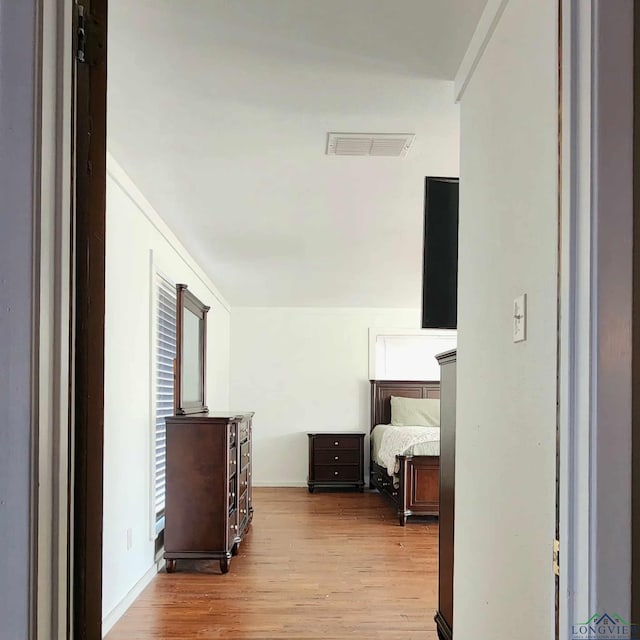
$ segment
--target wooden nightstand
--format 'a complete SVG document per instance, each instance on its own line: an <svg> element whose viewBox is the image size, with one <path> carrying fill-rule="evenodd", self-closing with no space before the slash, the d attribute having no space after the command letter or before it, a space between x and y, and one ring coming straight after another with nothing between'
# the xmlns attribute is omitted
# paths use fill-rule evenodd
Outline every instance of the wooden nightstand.
<svg viewBox="0 0 640 640"><path fill-rule="evenodd" d="M309 465L308 486L309 492L313 493L316 487L352 487L357 488L362 492L364 488L364 433L350 432L325 432L321 433L308 433L309 449Z"/></svg>

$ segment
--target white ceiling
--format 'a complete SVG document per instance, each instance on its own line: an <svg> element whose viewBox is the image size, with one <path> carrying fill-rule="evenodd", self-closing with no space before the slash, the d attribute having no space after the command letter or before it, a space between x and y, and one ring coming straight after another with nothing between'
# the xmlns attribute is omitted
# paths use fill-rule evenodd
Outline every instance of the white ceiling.
<svg viewBox="0 0 640 640"><path fill-rule="evenodd" d="M233 305L418 307L420 303L423 193L425 175L458 175L459 113L453 101L453 77L487 0L138 0L110 0L109 34L109 148L113 155ZM328 131L418 134L405 158L326 156L326 135Z"/></svg>

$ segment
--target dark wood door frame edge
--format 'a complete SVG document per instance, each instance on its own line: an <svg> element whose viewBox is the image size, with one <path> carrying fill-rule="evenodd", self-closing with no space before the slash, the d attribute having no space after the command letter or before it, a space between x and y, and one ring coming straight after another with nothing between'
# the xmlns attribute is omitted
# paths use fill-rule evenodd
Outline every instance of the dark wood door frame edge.
<svg viewBox="0 0 640 640"><path fill-rule="evenodd" d="M75 195L74 218L74 314L75 328L73 361L74 369L73 495L72 550L73 557L72 594L72 638L80 640L99 640L102 635L102 536L103 502L104 369L106 153L106 46L107 0L82 0L83 24L79 24L79 16L75 16L74 33L81 42L78 26L84 26L86 50L85 62L75 61L74 152L74 181Z"/></svg>

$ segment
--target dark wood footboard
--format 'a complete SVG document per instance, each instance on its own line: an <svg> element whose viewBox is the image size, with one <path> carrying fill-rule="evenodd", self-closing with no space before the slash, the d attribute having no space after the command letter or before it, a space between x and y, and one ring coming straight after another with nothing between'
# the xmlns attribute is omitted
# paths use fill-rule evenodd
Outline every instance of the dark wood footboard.
<svg viewBox="0 0 640 640"><path fill-rule="evenodd" d="M405 503L400 505L398 514L402 525L406 521L406 517L414 515L425 516L437 516L439 512L439 456L399 456L400 464L400 481L401 495Z"/></svg>
<svg viewBox="0 0 640 640"><path fill-rule="evenodd" d="M371 465L370 480L370 486L377 489L396 507L399 523L404 526L409 516L439 516L439 456L398 456L400 466L398 474L399 486L394 488L393 478L387 474L386 469L372 461Z"/></svg>

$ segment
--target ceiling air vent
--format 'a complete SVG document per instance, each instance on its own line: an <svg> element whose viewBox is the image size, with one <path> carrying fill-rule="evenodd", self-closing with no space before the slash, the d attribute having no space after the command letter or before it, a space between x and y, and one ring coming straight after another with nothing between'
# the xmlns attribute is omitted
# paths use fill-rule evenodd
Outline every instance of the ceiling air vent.
<svg viewBox="0 0 640 640"><path fill-rule="evenodd" d="M399 157L405 156L415 137L415 134L383 134L361 133L328 133L326 155L359 156L376 156Z"/></svg>

